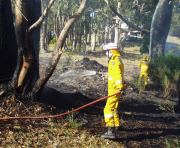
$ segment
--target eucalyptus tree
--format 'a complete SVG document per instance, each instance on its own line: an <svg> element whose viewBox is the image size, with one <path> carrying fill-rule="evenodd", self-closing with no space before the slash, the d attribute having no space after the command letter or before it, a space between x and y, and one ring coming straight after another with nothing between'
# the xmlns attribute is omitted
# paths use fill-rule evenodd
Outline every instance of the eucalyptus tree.
<svg viewBox="0 0 180 148"><path fill-rule="evenodd" d="M165 44L167 39L167 35L168 35L171 23L172 14L173 6L173 1L171 0L159 0L158 5L157 3L156 9L154 13L151 26L150 43L150 55L152 59L155 59L156 57L164 55L165 51Z"/></svg>

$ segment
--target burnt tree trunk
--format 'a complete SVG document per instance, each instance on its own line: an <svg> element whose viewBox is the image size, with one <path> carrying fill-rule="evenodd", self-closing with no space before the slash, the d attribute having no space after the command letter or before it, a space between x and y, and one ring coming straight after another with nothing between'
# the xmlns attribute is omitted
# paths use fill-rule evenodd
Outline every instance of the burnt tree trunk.
<svg viewBox="0 0 180 148"><path fill-rule="evenodd" d="M41 5L40 0L30 0L32 1L26 0L18 0L16 1L15 10L15 20L16 36L18 47L18 61L15 73L14 74L12 81L12 85L14 88L18 88L18 91L25 93L30 90L33 85L35 82L39 77L39 45L40 33L40 29L39 27L30 34L28 34L28 29L32 24L36 22L36 20L40 17L41 11Z"/></svg>
<svg viewBox="0 0 180 148"><path fill-rule="evenodd" d="M11 78L15 69L16 65L17 53L17 45L16 41L14 28L13 23L13 18L11 6L11 0L1 0L0 3L0 83L5 80L7 80Z"/></svg>

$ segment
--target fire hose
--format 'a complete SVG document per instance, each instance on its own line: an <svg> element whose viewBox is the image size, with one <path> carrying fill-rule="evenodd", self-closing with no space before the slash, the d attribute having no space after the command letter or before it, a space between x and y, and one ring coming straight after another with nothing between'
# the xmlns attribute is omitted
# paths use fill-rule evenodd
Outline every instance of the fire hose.
<svg viewBox="0 0 180 148"><path fill-rule="evenodd" d="M79 107L75 109L73 109L70 111L65 112L60 114L52 115L35 116L22 116L8 117L4 117L0 118L0 122L1 122L5 121L3 122L14 120L38 120L45 119L56 118L60 118L66 115L79 111L87 107L102 101L107 99L113 96L120 94L122 92L118 92L114 94L109 96L105 96L89 103Z"/></svg>

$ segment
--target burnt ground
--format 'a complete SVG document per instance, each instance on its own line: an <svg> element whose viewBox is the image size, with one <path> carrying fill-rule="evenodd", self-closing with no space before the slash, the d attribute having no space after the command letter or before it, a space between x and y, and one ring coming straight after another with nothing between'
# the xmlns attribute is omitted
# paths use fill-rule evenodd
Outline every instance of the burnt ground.
<svg viewBox="0 0 180 148"><path fill-rule="evenodd" d="M162 91L154 89L151 85L146 91L143 91L140 95L135 87L138 73L137 64L139 55L131 51L127 52L125 50L126 54L123 58L126 70L125 73L126 81L133 85L133 90L131 86L128 88L125 96L120 101L120 106L119 110L122 125L119 131L118 136L119 138L115 140L106 140L99 137L105 131L103 119L103 108L106 102L102 102L87 108L77 113L71 115L63 120L35 121L16 121L5 123L0 123L0 146L5 147L5 146L14 147L20 146L31 147L94 147L105 147L109 148L124 147L132 148L147 147L180 147L180 114L174 113L173 110L173 106L177 103L177 99L172 99L166 100L160 96L162 96ZM44 89L41 96L37 100L39 103L32 101L25 101L12 99L12 98L1 101L0 111L2 116L42 115L51 114L56 114L67 111L85 104L103 96L107 96L107 69L102 52L96 53L90 52L85 56L79 56L82 58L73 59L74 55L72 57L66 56L62 57L55 72ZM41 67L45 67L50 56L49 53L45 56L41 57ZM95 57L96 54L97 59L91 57ZM73 128L71 128L73 122Z"/></svg>
<svg viewBox="0 0 180 148"><path fill-rule="evenodd" d="M173 113L173 107L176 103L177 99L170 100L166 100L161 97L161 91L157 90L150 86L147 91L143 91L140 95L136 89L129 88L120 103L120 113L122 122L122 126L119 132L119 139L115 140L115 142L123 143L123 146L128 147L167 147L168 145L175 146L180 146L179 140L180 136L180 121L179 123L180 114ZM60 79L53 80L52 78L47 85L54 88L63 94L65 94L65 98L61 97L63 103L58 102L64 106L64 107L69 104L70 106L77 107L91 101L91 100L99 98L107 94L107 79L106 75L107 71L107 67L99 63L95 60L91 60L87 57L82 59L63 67L61 73L65 73L68 71L74 72L75 70L78 74L78 76L72 77L68 76L67 72L67 80L64 76L63 81L61 78L61 74L55 72L54 77ZM106 102L102 102L84 111L84 112L90 114L85 116L80 115L76 117L80 120L84 117L88 124L84 124L83 128L87 129L92 134L99 135L104 132L103 123L103 107ZM127 68L127 71L125 72L125 76L130 75L130 76L134 75L136 77L126 80L133 84L136 80L137 74L137 66L136 62L134 67ZM138 55L130 52L123 57L127 65L133 64L128 61L134 61L138 60ZM96 75L88 76L81 76L81 72L86 70L96 71ZM69 99L71 103L65 102ZM67 94L71 96L66 98ZM92 55L94 53L88 53Z"/></svg>

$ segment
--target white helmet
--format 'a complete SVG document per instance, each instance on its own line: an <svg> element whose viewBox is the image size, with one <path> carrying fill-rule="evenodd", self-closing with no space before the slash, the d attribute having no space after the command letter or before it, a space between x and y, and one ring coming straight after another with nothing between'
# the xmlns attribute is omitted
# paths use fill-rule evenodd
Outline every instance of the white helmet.
<svg viewBox="0 0 180 148"><path fill-rule="evenodd" d="M105 45L104 48L105 51L113 49L118 49L118 47L116 43L109 43Z"/></svg>
<svg viewBox="0 0 180 148"><path fill-rule="evenodd" d="M104 50L106 51L106 54L109 59L113 56L112 55L111 49L118 49L117 44L115 43L109 43L104 46Z"/></svg>

